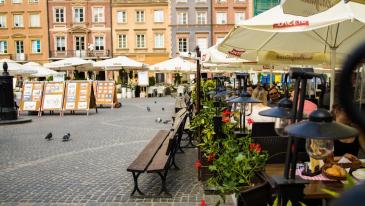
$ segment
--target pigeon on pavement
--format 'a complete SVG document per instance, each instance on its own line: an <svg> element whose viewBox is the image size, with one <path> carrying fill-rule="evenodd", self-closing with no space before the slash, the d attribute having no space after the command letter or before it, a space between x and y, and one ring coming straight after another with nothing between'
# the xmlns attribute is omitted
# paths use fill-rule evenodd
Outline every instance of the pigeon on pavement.
<svg viewBox="0 0 365 206"><path fill-rule="evenodd" d="M164 124L168 124L171 120L166 120L162 123Z"/></svg>
<svg viewBox="0 0 365 206"><path fill-rule="evenodd" d="M65 142L70 140L70 133L66 133L63 137L63 141Z"/></svg>
<svg viewBox="0 0 365 206"><path fill-rule="evenodd" d="M151 110L149 106L147 106L147 111L150 112Z"/></svg>
<svg viewBox="0 0 365 206"><path fill-rule="evenodd" d="M162 107L162 111L166 110L164 109L166 108Z"/></svg>
<svg viewBox="0 0 365 206"><path fill-rule="evenodd" d="M45 139L48 140L52 140L52 133L50 132L46 135Z"/></svg>

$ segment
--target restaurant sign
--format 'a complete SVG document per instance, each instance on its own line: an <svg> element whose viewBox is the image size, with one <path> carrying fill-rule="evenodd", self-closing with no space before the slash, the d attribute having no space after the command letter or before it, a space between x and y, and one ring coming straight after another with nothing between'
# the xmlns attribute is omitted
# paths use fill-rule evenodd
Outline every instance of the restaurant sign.
<svg viewBox="0 0 365 206"><path fill-rule="evenodd" d="M233 49L230 51L228 51L228 54L232 55L236 57L241 57L242 54L245 53L245 50L241 50Z"/></svg>

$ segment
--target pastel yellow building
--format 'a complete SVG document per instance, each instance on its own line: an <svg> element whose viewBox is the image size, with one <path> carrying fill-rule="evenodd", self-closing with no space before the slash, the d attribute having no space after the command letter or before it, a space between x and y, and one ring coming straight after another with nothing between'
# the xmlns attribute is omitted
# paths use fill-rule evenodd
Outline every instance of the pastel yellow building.
<svg viewBox="0 0 365 206"><path fill-rule="evenodd" d="M124 55L146 64L154 64L166 60L170 57L170 44L169 17L168 0L112 0L112 22L113 44L113 57Z"/></svg>
<svg viewBox="0 0 365 206"><path fill-rule="evenodd" d="M33 61L41 63L48 62L49 52L48 27L47 14L47 0L0 0L0 59L11 59L18 62L22 62Z"/></svg>

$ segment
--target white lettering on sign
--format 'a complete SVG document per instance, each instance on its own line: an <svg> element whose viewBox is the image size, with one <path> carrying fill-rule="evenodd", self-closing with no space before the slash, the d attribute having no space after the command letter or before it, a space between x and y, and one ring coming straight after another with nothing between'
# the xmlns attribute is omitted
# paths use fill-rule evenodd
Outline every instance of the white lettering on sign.
<svg viewBox="0 0 365 206"><path fill-rule="evenodd" d="M305 26L309 26L309 21L295 20L291 21L278 23L273 24L273 28L285 28L290 27Z"/></svg>
<svg viewBox="0 0 365 206"><path fill-rule="evenodd" d="M243 50L232 49L231 51L228 51L228 54L239 57L244 53L246 52Z"/></svg>

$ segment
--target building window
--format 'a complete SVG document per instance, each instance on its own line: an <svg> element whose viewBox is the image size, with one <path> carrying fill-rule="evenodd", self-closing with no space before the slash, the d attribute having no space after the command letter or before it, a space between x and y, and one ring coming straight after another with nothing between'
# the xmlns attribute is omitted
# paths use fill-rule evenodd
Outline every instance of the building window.
<svg viewBox="0 0 365 206"><path fill-rule="evenodd" d="M31 14L30 17L30 27L40 27L40 15L38 14Z"/></svg>
<svg viewBox="0 0 365 206"><path fill-rule="evenodd" d="M31 43L31 49L32 53L40 53L41 51L40 40L32 40Z"/></svg>
<svg viewBox="0 0 365 206"><path fill-rule="evenodd" d="M95 37L95 50L98 51L103 51L104 49L104 37Z"/></svg>
<svg viewBox="0 0 365 206"><path fill-rule="evenodd" d="M38 4L39 2L39 0L29 0L29 4Z"/></svg>
<svg viewBox="0 0 365 206"><path fill-rule="evenodd" d="M25 26L23 24L23 15L14 15L13 18L14 18L13 23L14 21L14 27L21 27Z"/></svg>
<svg viewBox="0 0 365 206"><path fill-rule="evenodd" d="M64 52L66 50L65 37L56 37L56 51L60 52Z"/></svg>
<svg viewBox="0 0 365 206"><path fill-rule="evenodd" d="M208 48L208 39L206 38L197 38L197 44L201 50L203 50Z"/></svg>
<svg viewBox="0 0 365 206"><path fill-rule="evenodd" d="M242 24L244 22L245 18L245 13L243 12L236 12L235 15L235 24L238 25Z"/></svg>
<svg viewBox="0 0 365 206"><path fill-rule="evenodd" d="M79 23L85 22L84 21L84 9L82 8L74 8L74 22Z"/></svg>
<svg viewBox="0 0 365 206"><path fill-rule="evenodd" d="M0 0L0 4L4 4L5 2L5 0Z"/></svg>
<svg viewBox="0 0 365 206"><path fill-rule="evenodd" d="M162 33L156 33L155 36L155 48L164 48L164 34Z"/></svg>
<svg viewBox="0 0 365 206"><path fill-rule="evenodd" d="M188 23L188 13L186 12L178 12L178 24L182 24L183 25Z"/></svg>
<svg viewBox="0 0 365 206"><path fill-rule="evenodd" d="M97 23L101 23L104 22L104 8L102 7L94 7L93 10L93 22Z"/></svg>
<svg viewBox="0 0 365 206"><path fill-rule="evenodd" d="M55 8L55 18L54 18L56 23L63 23L65 19L64 18L64 9L62 8Z"/></svg>
<svg viewBox="0 0 365 206"><path fill-rule="evenodd" d="M120 34L118 37L118 48L124 49L127 48L127 35L123 34Z"/></svg>
<svg viewBox="0 0 365 206"><path fill-rule="evenodd" d="M138 10L140 11L136 11L136 22L141 23L145 21L144 18L144 11Z"/></svg>
<svg viewBox="0 0 365 206"><path fill-rule="evenodd" d="M197 3L206 3L206 0L196 0Z"/></svg>
<svg viewBox="0 0 365 206"><path fill-rule="evenodd" d="M182 52L188 52L187 38L179 38L178 41L178 48L179 50L177 51Z"/></svg>
<svg viewBox="0 0 365 206"><path fill-rule="evenodd" d="M154 13L154 22L159 22L157 23L164 22L164 14L163 10L155 10Z"/></svg>
<svg viewBox="0 0 365 206"><path fill-rule="evenodd" d="M137 35L136 36L136 47L139 48L143 48L147 47L145 45L145 35L143 34L139 34Z"/></svg>
<svg viewBox="0 0 365 206"><path fill-rule="evenodd" d="M216 44L218 44L222 42L223 42L224 38L225 37L217 37L216 42Z"/></svg>
<svg viewBox="0 0 365 206"><path fill-rule="evenodd" d="M24 42L21 40L17 41L15 41L16 54L24 54Z"/></svg>
<svg viewBox="0 0 365 206"><path fill-rule="evenodd" d="M228 1L226 0L217 0L217 3L226 3Z"/></svg>
<svg viewBox="0 0 365 206"><path fill-rule="evenodd" d="M7 26L7 20L6 15L0 15L0 28L6 28Z"/></svg>
<svg viewBox="0 0 365 206"><path fill-rule="evenodd" d="M118 11L117 14L117 23L126 23L127 21L127 15L126 11Z"/></svg>
<svg viewBox="0 0 365 206"><path fill-rule="evenodd" d="M0 41L0 52L1 54L5 54L8 53L8 42L6 41Z"/></svg>
<svg viewBox="0 0 365 206"><path fill-rule="evenodd" d="M13 5L14 4L18 4L22 3L22 0L12 0Z"/></svg>
<svg viewBox="0 0 365 206"><path fill-rule="evenodd" d="M186 0L176 0L179 4L179 2L182 3L186 3L188 1Z"/></svg>
<svg viewBox="0 0 365 206"><path fill-rule="evenodd" d="M207 24L207 12L197 12L197 24Z"/></svg>
<svg viewBox="0 0 365 206"><path fill-rule="evenodd" d="M216 15L217 24L227 24L227 13L223 12L218 12Z"/></svg>

